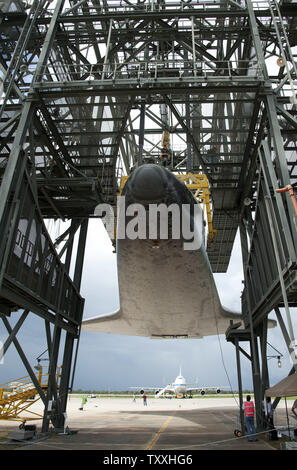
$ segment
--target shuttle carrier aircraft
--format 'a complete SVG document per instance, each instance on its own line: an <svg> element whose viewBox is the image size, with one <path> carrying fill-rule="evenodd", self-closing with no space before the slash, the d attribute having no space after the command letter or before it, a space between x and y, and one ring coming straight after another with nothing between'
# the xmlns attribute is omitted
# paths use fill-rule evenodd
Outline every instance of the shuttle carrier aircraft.
<svg viewBox="0 0 297 470"><path fill-rule="evenodd" d="M120 307L118 311L84 320L82 326L83 330L157 338L201 338L208 335L224 334L230 324L230 320L237 320L241 318L240 314L228 310L221 305L205 247L205 231L202 208L184 183L162 165L144 164L133 171L127 180L122 193L123 201L118 210L116 251L118 272ZM166 224L169 229L167 238L162 239L160 226L155 234L149 233L150 218L148 212L161 204L166 207L187 208L180 211L180 218L178 223L169 215ZM131 228L136 207L141 207L147 217L146 222L147 233L141 238L135 238L123 235L123 228ZM193 243L184 234L185 230L180 230L180 237L169 236L177 229L185 227L188 220ZM159 218L164 220L164 214Z"/></svg>
<svg viewBox="0 0 297 470"><path fill-rule="evenodd" d="M160 388L154 387L129 387L132 389L138 389L140 394L144 394L146 390L155 392L155 398L170 396L170 397L174 395L178 398L192 397L193 392L199 392L203 397L207 390L215 390L218 395L223 387L225 389L231 387L226 387L200 386L189 384L186 383L186 379L183 376L180 368L179 374L176 378L174 382L165 386Z"/></svg>

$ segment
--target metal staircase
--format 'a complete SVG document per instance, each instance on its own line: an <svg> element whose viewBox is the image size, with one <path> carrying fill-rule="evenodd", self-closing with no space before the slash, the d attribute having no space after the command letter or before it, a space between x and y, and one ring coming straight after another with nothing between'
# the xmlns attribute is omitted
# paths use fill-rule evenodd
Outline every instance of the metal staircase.
<svg viewBox="0 0 297 470"><path fill-rule="evenodd" d="M39 393L28 375L19 379L5 383L0 386L0 420L9 420L20 421L24 423L27 421L42 419L42 415L29 409L32 405L40 399ZM48 387L49 375L40 373L39 371L37 379L42 390L46 393ZM56 376L56 380L57 388L59 388L60 375L60 371L58 368Z"/></svg>

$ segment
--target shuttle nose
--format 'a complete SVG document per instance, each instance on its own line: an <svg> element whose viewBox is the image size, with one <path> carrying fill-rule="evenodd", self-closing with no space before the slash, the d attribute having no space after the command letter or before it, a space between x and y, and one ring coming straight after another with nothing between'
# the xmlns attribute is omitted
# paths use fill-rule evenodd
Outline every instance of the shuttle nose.
<svg viewBox="0 0 297 470"><path fill-rule="evenodd" d="M132 175L131 182L131 191L134 198L141 201L148 200L157 200L161 199L165 196L167 188L167 182L162 168L156 165L152 164L143 165L136 169Z"/></svg>

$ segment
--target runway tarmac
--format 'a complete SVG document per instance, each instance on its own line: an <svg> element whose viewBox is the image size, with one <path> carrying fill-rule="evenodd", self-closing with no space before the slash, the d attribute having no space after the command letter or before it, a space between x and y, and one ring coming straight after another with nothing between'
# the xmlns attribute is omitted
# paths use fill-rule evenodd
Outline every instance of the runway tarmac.
<svg viewBox="0 0 297 470"><path fill-rule="evenodd" d="M148 398L147 406L144 406L142 398L138 396L135 403L131 398L90 398L80 411L82 399L78 397L70 397L67 406L67 425L74 434L52 434L49 438L36 442L32 441L21 450L122 450L126 451L131 450L151 451L162 450L166 451L199 450L273 450L274 448L265 434L258 435L258 442L249 442L247 437L235 438L234 429L240 429L239 420L239 399L228 398L160 399ZM285 404L281 402L275 413L275 425L286 425L286 417ZM18 423L4 421L0 423L0 431L18 429ZM43 409L42 403L39 401L32 405L32 411L42 413ZM35 421L39 433L41 428L41 421ZM288 399L288 408L292 402Z"/></svg>

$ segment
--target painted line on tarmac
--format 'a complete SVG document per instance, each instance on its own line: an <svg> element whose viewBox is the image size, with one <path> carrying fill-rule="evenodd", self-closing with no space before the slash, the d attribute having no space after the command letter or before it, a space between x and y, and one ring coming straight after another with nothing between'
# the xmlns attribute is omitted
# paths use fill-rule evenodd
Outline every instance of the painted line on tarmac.
<svg viewBox="0 0 297 470"><path fill-rule="evenodd" d="M173 415L168 418L159 430L156 435L148 445L145 449L146 450L152 450L158 440L160 436L164 431L167 427L171 420L174 418L175 414L175 412Z"/></svg>

